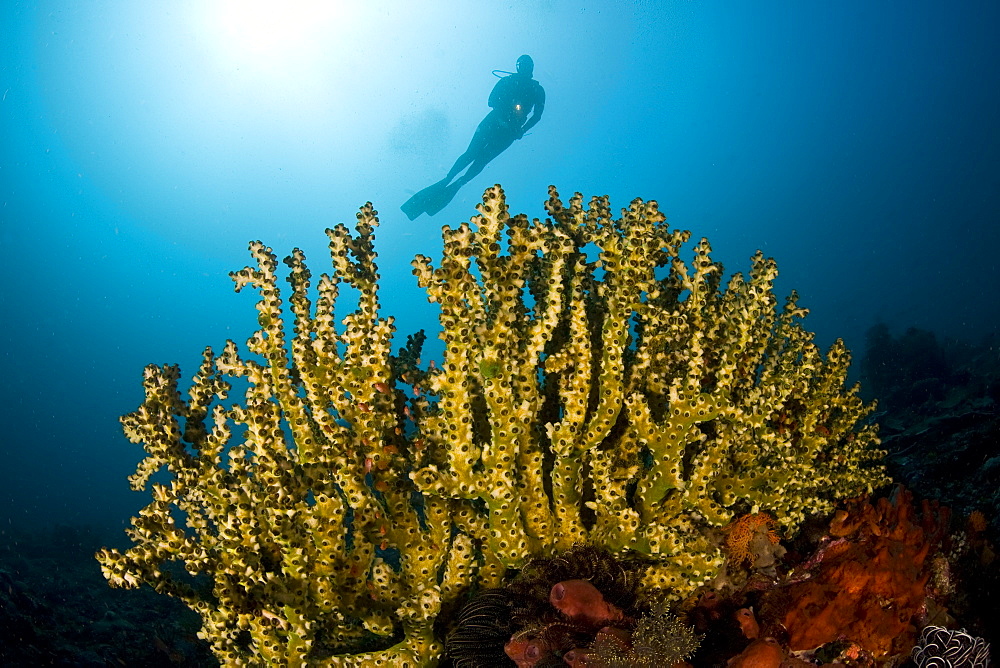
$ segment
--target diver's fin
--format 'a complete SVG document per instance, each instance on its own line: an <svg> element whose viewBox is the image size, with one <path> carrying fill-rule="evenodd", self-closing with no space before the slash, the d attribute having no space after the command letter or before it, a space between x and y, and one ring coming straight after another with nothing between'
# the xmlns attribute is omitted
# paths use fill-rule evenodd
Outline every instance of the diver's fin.
<svg viewBox="0 0 1000 668"><path fill-rule="evenodd" d="M411 221L415 219L424 213L430 213L431 206L436 205L442 196L442 192L449 188L445 185L447 178L423 189L415 194L400 207ZM444 203L445 205L455 195L451 194L447 198ZM441 209L444 205L440 205L434 210L434 214Z"/></svg>
<svg viewBox="0 0 1000 668"><path fill-rule="evenodd" d="M404 203L400 208L411 222L420 216L423 212L424 213L423 200L420 196L422 192L418 192Z"/></svg>
<svg viewBox="0 0 1000 668"><path fill-rule="evenodd" d="M432 193L425 202L425 211L430 217L440 212L443 208L449 204L462 185L456 182L450 185L444 186Z"/></svg>

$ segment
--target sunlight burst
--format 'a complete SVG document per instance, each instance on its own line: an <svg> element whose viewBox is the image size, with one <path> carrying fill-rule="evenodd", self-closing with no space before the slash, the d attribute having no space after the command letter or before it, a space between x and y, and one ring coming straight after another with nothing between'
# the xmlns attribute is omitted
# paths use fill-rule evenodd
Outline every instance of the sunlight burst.
<svg viewBox="0 0 1000 668"><path fill-rule="evenodd" d="M314 0L220 0L211 6L207 23L217 47L225 59L247 65L282 68L291 65L300 65L322 53L356 18L352 16L354 4L349 2Z"/></svg>

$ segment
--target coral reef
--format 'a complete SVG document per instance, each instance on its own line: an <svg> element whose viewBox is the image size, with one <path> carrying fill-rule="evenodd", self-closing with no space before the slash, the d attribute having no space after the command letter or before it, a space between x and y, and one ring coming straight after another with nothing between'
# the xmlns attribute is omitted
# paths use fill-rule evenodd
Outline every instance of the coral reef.
<svg viewBox="0 0 1000 668"><path fill-rule="evenodd" d="M990 664L990 645L980 638L974 637L961 630L951 630L938 626L928 626L923 629L918 642L912 651L912 657L917 668L950 667L987 668Z"/></svg>
<svg viewBox="0 0 1000 668"><path fill-rule="evenodd" d="M952 521L951 512L934 500L917 499L903 486L894 486L887 495L871 500L867 495L843 501L829 517L812 519L786 543L787 548L767 574L752 568L750 578L731 577L731 571L688 599L678 608L704 637L697 654L689 661L695 666L842 666L900 666L908 660L915 642L926 665L973 665L941 662L960 656L981 661L996 625L995 603L991 600L971 610L968 593L998 574L997 563L977 561L981 555L991 553L991 543L982 533L984 518L972 515L964 524ZM756 518L745 523L758 525L757 538L766 555L766 520ZM942 629L937 635L926 631L917 639L922 629Z"/></svg>
<svg viewBox="0 0 1000 668"><path fill-rule="evenodd" d="M995 647L1000 641L1000 628L996 623L995 603L1000 597L1000 570L989 537L995 543L1000 521L1000 432L1000 334L992 334L975 343L959 341L912 328L894 337L883 327L873 328L862 368L861 382L865 391L878 390L881 445L887 450L886 465L891 477L923 497L936 499L951 508L956 517L969 516L967 524L946 555L939 555L938 564L948 564L947 573L938 568L935 578L946 576L956 593L947 601L949 614L962 621L972 634L985 637ZM933 388L932 392L915 392L916 387ZM933 365L923 362L921 356L933 360Z"/></svg>
<svg viewBox="0 0 1000 668"><path fill-rule="evenodd" d="M127 530L134 547L98 553L105 576L113 585L135 587L144 582L187 603L203 617L202 635L226 664L424 666L444 651L435 625L472 585L496 587L507 570L583 543L648 559L643 584L682 597L718 573L724 556L709 534L741 514L767 511L789 532L811 513L829 512L837 499L871 490L885 481L875 427L862 421L871 410L845 382L850 355L839 340L823 355L799 322L806 312L793 294L780 309L771 290L776 264L758 253L747 276L738 273L726 283L705 239L696 243L690 263L679 257L688 233L668 230L655 202L634 201L614 219L607 198L561 200L553 188L546 206L550 221L509 215L500 186L488 190L473 222L445 229L441 261L417 256L413 273L439 308L444 357L438 365L418 363L421 336L392 356L393 320L381 316L373 240L378 218L370 203L360 210L355 235L343 224L327 231L333 268L314 288L301 250L286 258L290 291L283 302L276 256L259 241L249 247L257 265L232 274L238 289L257 288L259 329L247 342L248 357L229 340L219 355L206 348L200 370L183 392L178 366L147 366L144 403L122 419L127 436L148 453L130 480L134 490L150 488L153 498ZM344 284L358 291L358 308L336 323L335 307ZM234 385L245 389L243 405L225 404ZM208 587L187 580L184 573L209 579Z"/></svg>
<svg viewBox="0 0 1000 668"><path fill-rule="evenodd" d="M700 640L691 627L671 611L664 595L641 588L644 563L634 560L622 560L599 548L581 545L551 558L534 558L501 589L479 592L462 610L447 640L447 651L456 668L474 668L487 665L503 665L505 655L520 668L555 665L588 666L593 668L673 666L693 654Z"/></svg>
<svg viewBox="0 0 1000 668"><path fill-rule="evenodd" d="M764 606L779 613L781 625L788 636L788 645L793 651L812 650L840 639L852 641L875 658L904 653L914 645L920 615L924 609L931 573L932 558L948 535L950 512L938 504L924 500L918 513L911 493L899 486L891 499L881 498L873 505L864 497L852 500L834 515L830 525L830 536L813 558L799 569L800 573L791 583L768 592L764 598Z"/></svg>
<svg viewBox="0 0 1000 668"><path fill-rule="evenodd" d="M218 665L207 644L195 637L201 620L178 600L158 595L148 588L129 590L109 588L93 558L93 552L107 539L91 527L59 525L44 531L0 530L0 666L12 667L75 666L140 666L144 668L167 668L182 666L211 668Z"/></svg>
<svg viewBox="0 0 1000 668"><path fill-rule="evenodd" d="M726 550L733 565L737 566L748 564L754 567L764 566L764 557L773 555L775 546L779 545L780 539L775 529L777 525L773 517L766 513L760 512L742 515L725 528L726 539L725 544Z"/></svg>
<svg viewBox="0 0 1000 668"><path fill-rule="evenodd" d="M599 668L655 668L676 666L692 656L697 649L701 639L694 632L692 628L670 613L660 608L638 618L636 626L627 642L601 642L608 635L599 633L583 665Z"/></svg>
<svg viewBox="0 0 1000 668"><path fill-rule="evenodd" d="M920 404L928 400L942 399L946 394L947 387L960 377L953 367L949 352L932 332L912 327L898 337L893 337L885 324L877 324L867 331L866 352L860 364L866 392L878 397L883 408Z"/></svg>
<svg viewBox="0 0 1000 668"><path fill-rule="evenodd" d="M1000 368L1000 334L994 333L975 345L937 336L929 332L913 328L894 338L884 326L875 326L869 333L868 349L863 359L861 381L866 392L876 392L879 399L881 436L887 454L886 463L891 476L922 496L936 498L962 515L978 510L995 523L1000 517Z"/></svg>

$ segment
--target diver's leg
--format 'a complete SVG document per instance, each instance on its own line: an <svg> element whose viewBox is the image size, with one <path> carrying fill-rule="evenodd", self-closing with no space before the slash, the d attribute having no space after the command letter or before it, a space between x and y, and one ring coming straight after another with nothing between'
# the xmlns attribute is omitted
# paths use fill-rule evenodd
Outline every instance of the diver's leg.
<svg viewBox="0 0 1000 668"><path fill-rule="evenodd" d="M463 186L480 173L488 164L505 150L513 143L514 139L513 135L508 135L491 142L485 145L480 153L474 160L469 168L455 183L458 187Z"/></svg>
<svg viewBox="0 0 1000 668"><path fill-rule="evenodd" d="M495 112L491 112L479 124L465 152L458 158L443 182L448 183L464 169L475 162L480 155L489 151L490 144L494 141L499 125L498 117ZM485 165L478 167L477 173L482 170ZM465 183L470 177L463 177Z"/></svg>
<svg viewBox="0 0 1000 668"><path fill-rule="evenodd" d="M492 158L483 158L481 157L474 160L469 168L461 177L456 180L453 185L460 188L470 181L482 171Z"/></svg>
<svg viewBox="0 0 1000 668"><path fill-rule="evenodd" d="M460 172L474 160L474 154L470 145L470 148L458 158L444 180L444 183L448 183Z"/></svg>

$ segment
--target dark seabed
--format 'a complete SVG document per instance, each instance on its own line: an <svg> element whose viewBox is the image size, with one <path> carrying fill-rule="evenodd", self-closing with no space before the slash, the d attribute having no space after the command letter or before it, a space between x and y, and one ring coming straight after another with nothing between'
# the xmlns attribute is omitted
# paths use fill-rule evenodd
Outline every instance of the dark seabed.
<svg viewBox="0 0 1000 668"><path fill-rule="evenodd" d="M325 228L354 219L367 200L381 212L377 237L383 313L395 316L398 346L417 329L429 332L426 360L441 354L436 311L410 272L413 255L441 256L441 227L468 220L486 187L502 183L512 211L543 218L547 187L609 197L616 208L637 197L657 200L670 225L708 238L728 274L746 270L756 249L778 262L777 295L796 290L821 347L841 337L855 354L851 376L877 408L889 474L911 492L919 515L954 555L949 591L923 607L922 617L1000 644L1000 562L992 557L1000 528L1000 313L996 294L1000 225L1000 8L997 2L609 2L533 1L488 8L477 2L267 3L225 1L44 3L9 0L0 6L0 244L4 256L0 338L0 664L15 666L199 666L217 663L198 633L199 617L168 595L109 587L92 555L103 546L128 547L124 531L150 494L131 492L127 481L144 453L123 436L119 418L142 403L144 366L179 363L185 380L196 372L204 347L244 341L256 328L255 295L234 293L229 273L250 263L246 244L259 238L281 258L301 247L317 275L329 267ZM546 100L542 119L458 192L438 214L408 220L399 205L446 174L487 112L494 70L512 71L520 54L530 54ZM694 666L722 665L743 648L709 624L705 631L719 650L695 655ZM819 529L790 541L786 569L803 564L819 543ZM752 603L766 624L766 596L741 590L738 607ZM967 523L975 511L986 520L982 532Z"/></svg>

